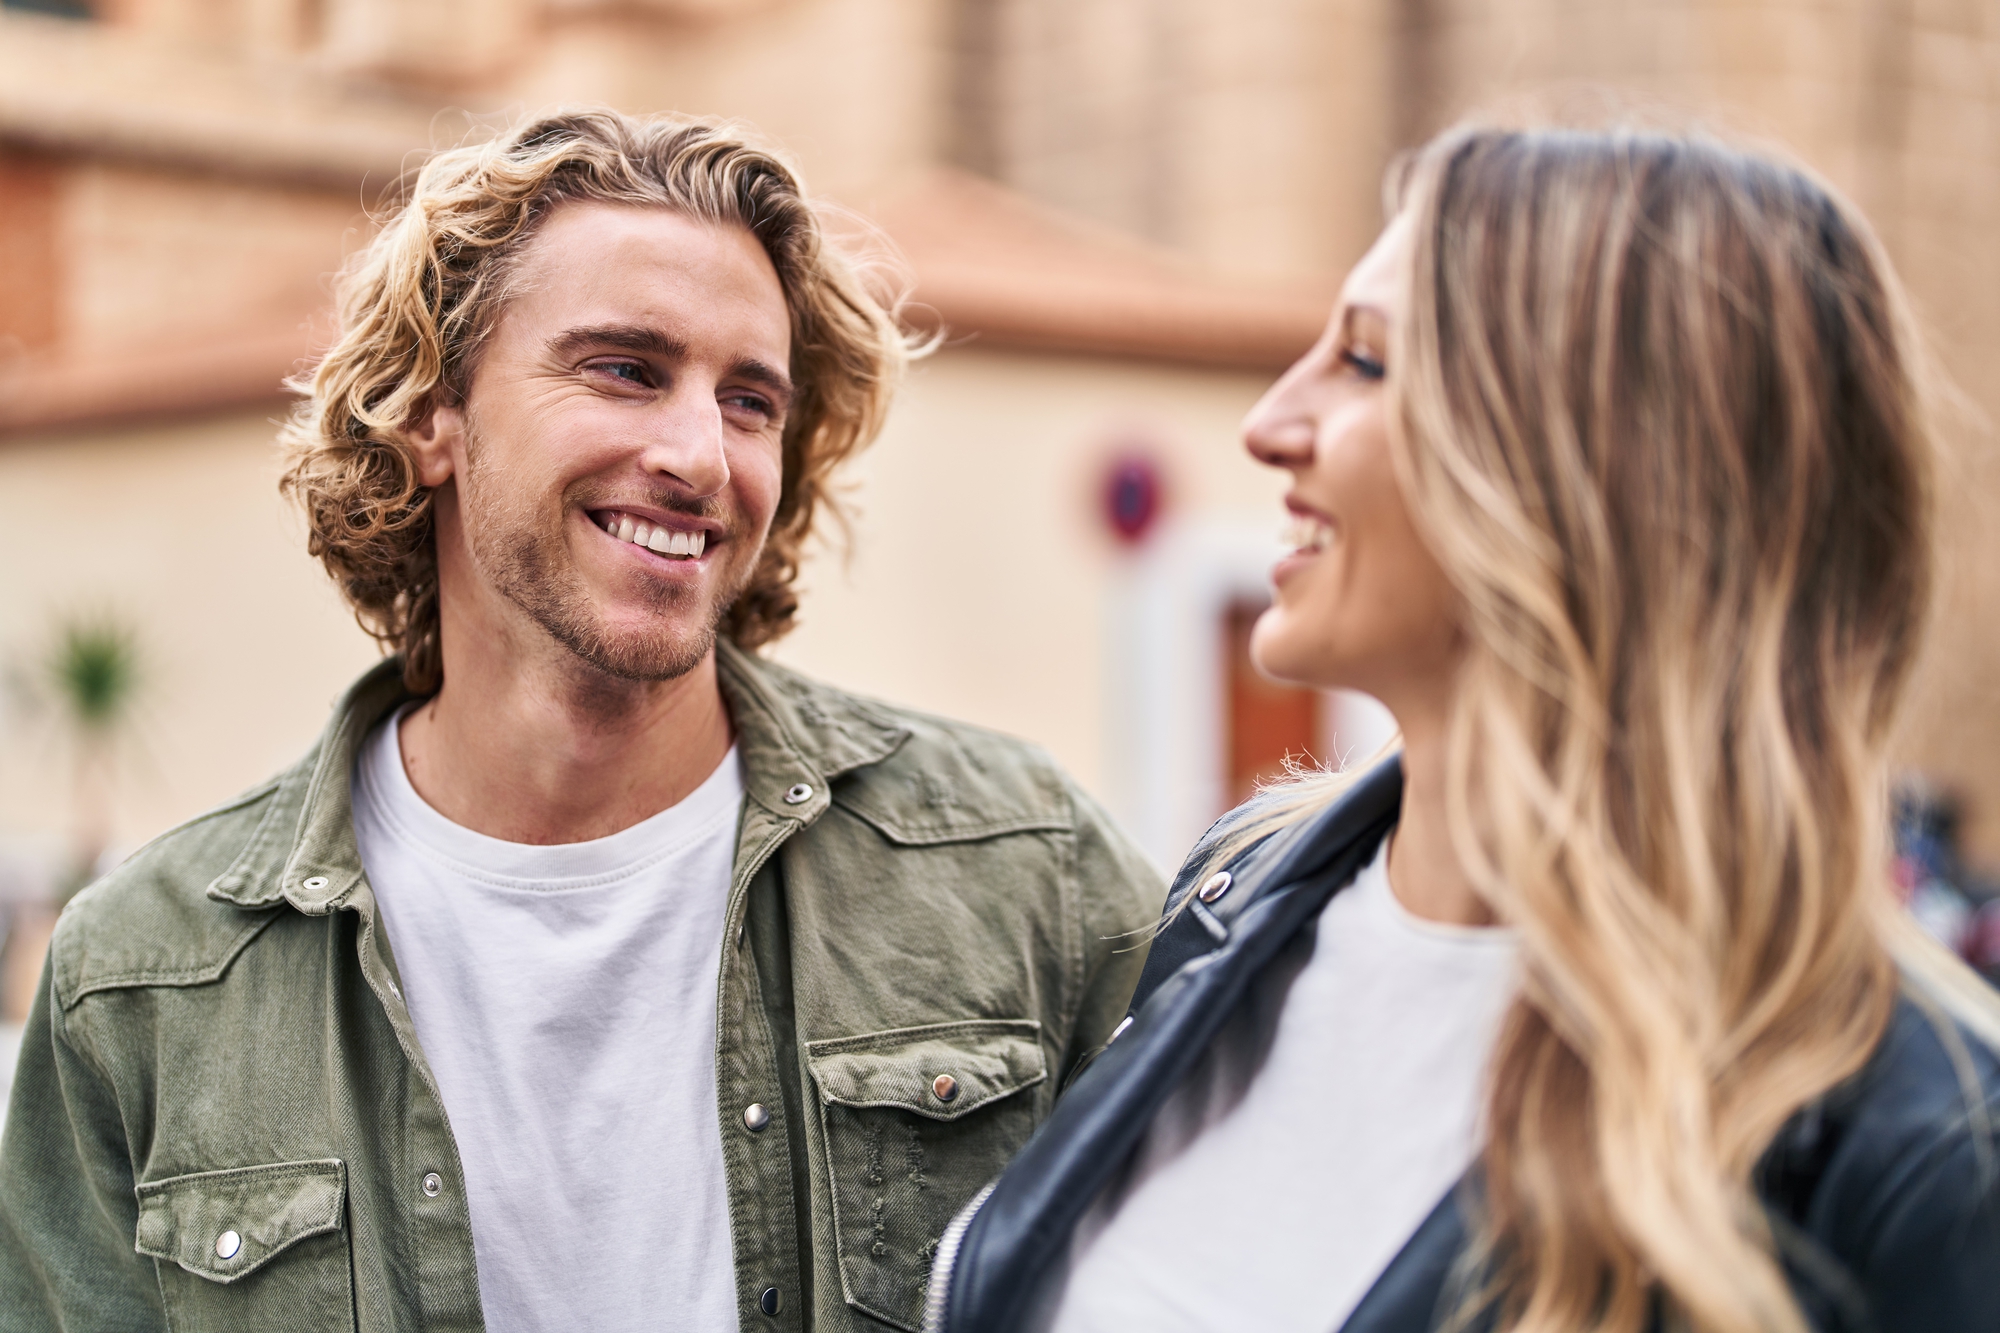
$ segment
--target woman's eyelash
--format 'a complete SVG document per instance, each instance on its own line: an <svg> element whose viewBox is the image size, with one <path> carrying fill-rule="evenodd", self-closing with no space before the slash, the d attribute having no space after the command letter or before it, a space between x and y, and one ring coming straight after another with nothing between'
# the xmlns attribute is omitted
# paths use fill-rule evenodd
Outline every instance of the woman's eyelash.
<svg viewBox="0 0 2000 1333"><path fill-rule="evenodd" d="M1371 379L1382 379L1387 371L1383 364L1358 352L1351 348L1341 350L1339 359L1365 377Z"/></svg>

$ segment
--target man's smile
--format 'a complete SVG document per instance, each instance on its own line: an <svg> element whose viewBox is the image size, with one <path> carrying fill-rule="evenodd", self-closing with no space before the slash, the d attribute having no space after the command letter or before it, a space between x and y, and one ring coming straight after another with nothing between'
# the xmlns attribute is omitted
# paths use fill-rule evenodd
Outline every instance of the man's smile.
<svg viewBox="0 0 2000 1333"><path fill-rule="evenodd" d="M620 510L597 510L590 513L591 520L608 535L671 559L698 560L706 548L708 533L704 528L682 528Z"/></svg>

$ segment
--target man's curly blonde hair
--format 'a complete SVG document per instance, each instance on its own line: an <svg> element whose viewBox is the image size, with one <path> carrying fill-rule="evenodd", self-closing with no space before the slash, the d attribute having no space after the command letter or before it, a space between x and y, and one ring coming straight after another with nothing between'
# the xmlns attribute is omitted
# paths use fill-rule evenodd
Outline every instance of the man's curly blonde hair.
<svg viewBox="0 0 2000 1333"><path fill-rule="evenodd" d="M339 338L310 375L291 384L305 396L281 431L288 458L280 488L306 511L310 552L325 563L368 633L402 657L405 684L417 694L431 693L443 682L431 489L421 486L405 431L435 405L463 402L482 347L507 299L519 256L552 211L567 201L592 201L663 207L704 222L744 226L760 241L776 269L790 313L795 392L783 434L783 488L760 562L720 627L737 645L753 650L790 630L799 603L793 585L817 511L837 507L828 487L834 469L875 437L912 346L898 325L895 300L878 300L860 268L827 240L820 210L805 198L798 176L776 153L722 122L670 115L641 118L597 110L540 115L493 141L440 152L419 169L379 233L336 279Z"/></svg>

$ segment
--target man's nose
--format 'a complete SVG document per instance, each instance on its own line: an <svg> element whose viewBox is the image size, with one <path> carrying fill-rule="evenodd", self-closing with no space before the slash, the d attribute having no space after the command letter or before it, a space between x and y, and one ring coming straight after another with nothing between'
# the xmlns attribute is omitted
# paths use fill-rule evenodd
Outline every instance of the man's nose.
<svg viewBox="0 0 2000 1333"><path fill-rule="evenodd" d="M723 418L712 394L676 394L664 406L659 416L648 424L649 436L640 462L648 473L671 476L683 484L695 498L718 495L730 481Z"/></svg>

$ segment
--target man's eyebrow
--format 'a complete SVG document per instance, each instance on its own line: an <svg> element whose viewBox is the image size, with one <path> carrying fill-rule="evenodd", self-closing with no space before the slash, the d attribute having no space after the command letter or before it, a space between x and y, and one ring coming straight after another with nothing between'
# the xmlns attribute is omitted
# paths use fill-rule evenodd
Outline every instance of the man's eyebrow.
<svg viewBox="0 0 2000 1333"><path fill-rule="evenodd" d="M777 396L788 401L793 393L793 386L788 376L763 362L752 359L737 363L732 369L732 374L739 378L761 385Z"/></svg>
<svg viewBox="0 0 2000 1333"><path fill-rule="evenodd" d="M644 325L610 324L572 328L552 338L548 344L549 352L558 357L568 357L594 348L605 347L657 356L667 359L681 359L687 354L685 343Z"/></svg>

